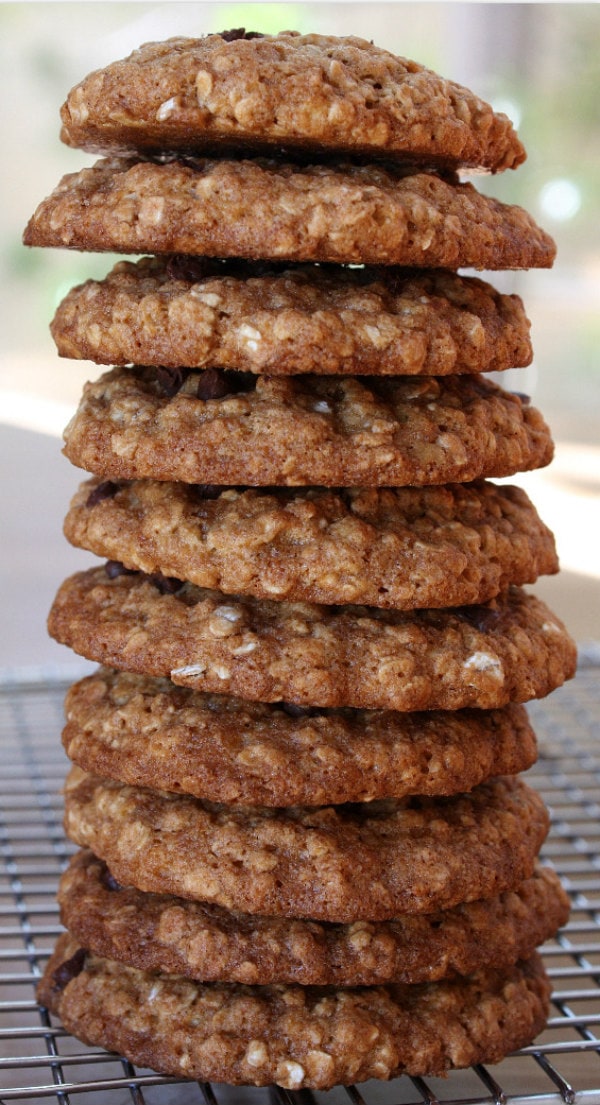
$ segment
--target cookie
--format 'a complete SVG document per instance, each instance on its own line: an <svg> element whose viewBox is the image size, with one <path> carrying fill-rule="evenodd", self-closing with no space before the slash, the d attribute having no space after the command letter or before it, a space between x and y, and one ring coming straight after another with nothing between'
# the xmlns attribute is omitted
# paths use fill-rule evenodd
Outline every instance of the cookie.
<svg viewBox="0 0 600 1105"><path fill-rule="evenodd" d="M164 163L139 162L113 158L64 177L50 197L41 203L25 231L25 245L67 247L72 249L132 253L181 253L223 257L457 268L496 269L551 267L555 254L554 242L521 207L507 205L477 192L471 184L453 184L435 175L374 166L304 166L270 160L240 161L194 159Z"/></svg>
<svg viewBox="0 0 600 1105"><path fill-rule="evenodd" d="M117 483L95 479L82 485L73 499L65 521L64 532L70 543L149 574L158 573L230 593L328 604L355 603L394 608L443 607L487 601L510 583L533 583L539 574L557 572L558 566L552 533L544 526L524 492L515 487L487 484L395 489L363 489L239 490L146 480Z"/></svg>
<svg viewBox="0 0 600 1105"><path fill-rule="evenodd" d="M470 974L484 967L503 967L528 957L568 919L569 900L554 872L539 865L531 878L497 898L460 905L451 910L425 915L405 915L390 922L373 923L361 921L348 925L261 917L227 911L219 907L119 886L104 863L87 851L76 854L62 877L59 892L62 922L81 946L96 954L143 970L182 975L201 981L220 981L250 984L294 983L303 985L372 986L391 982L413 984Z"/></svg>
<svg viewBox="0 0 600 1105"><path fill-rule="evenodd" d="M109 479L147 478L209 484L360 486L417 485L467 481L488 476L505 476L549 464L553 450L551 435L538 410L479 376L406 378L311 376L277 378L210 369L201 372L147 368L116 368L85 386L79 409L65 431L65 453L73 464Z"/></svg>
<svg viewBox="0 0 600 1105"><path fill-rule="evenodd" d="M179 38L144 45L127 57L89 75L72 90L61 110L63 142L92 152L125 151L197 151L209 148L269 149L282 147L423 161L438 164L499 170L516 167L525 159L525 152L509 120L463 87L442 78L417 63L394 55L360 38L285 33L269 36L232 31L199 39Z"/></svg>
<svg viewBox="0 0 600 1105"><path fill-rule="evenodd" d="M351 606L334 607L225 597L220 593L170 579L126 572L111 563L107 571L100 566L74 575L60 587L48 620L50 635L86 658L135 673L169 677L182 686L266 702L281 700L302 705L330 707L346 706L407 711L476 707L489 709L546 695L575 672L575 647L563 626L541 601L517 588L487 604L437 611L403 612Z"/></svg>
<svg viewBox="0 0 600 1105"><path fill-rule="evenodd" d="M102 282L91 280L71 290L59 307L50 327L60 355L114 365L131 363L177 367L220 367L271 375L307 373L398 375L468 373L526 366L532 359L529 325L519 296L501 294L483 281L437 270L415 272L325 268L302 266L295 269L183 257L145 258L135 263L120 261Z"/></svg>
<svg viewBox="0 0 600 1105"><path fill-rule="evenodd" d="M441 1074L453 1068L498 1061L507 1053L530 1042L543 1027L549 1010L550 987L537 952L529 961L498 971L485 969L468 978L421 985L342 989L294 986L251 987L213 983L203 985L180 977L143 972L89 954L67 934L61 936L38 987L38 1000L60 1018L65 1028L88 1044L119 1052L138 1066L203 1081L258 1085L276 1084L295 1090L306 1087L320 1090L373 1078L388 1079L406 1072L415 1076Z"/></svg>
<svg viewBox="0 0 600 1105"><path fill-rule="evenodd" d="M70 687L65 703L66 723L62 741L70 759L89 772L133 784L189 794L219 802L277 806L338 804L414 794L450 794L469 790L494 775L515 774L529 768L536 760L536 740L523 707L513 706L500 711L427 712L419 714L351 710L313 711L298 707L254 703L229 696L210 695L175 686L172 682L103 669Z"/></svg>
<svg viewBox="0 0 600 1105"><path fill-rule="evenodd" d="M119 883L148 891L213 903L242 912L342 922L391 920L403 913L429 913L468 901L494 897L532 875L536 858L548 830L549 818L541 798L518 778L504 777L482 785L467 795L432 798L415 797L337 806L275 808L226 805L105 780L72 767L65 786L65 830L70 839L104 860Z"/></svg>

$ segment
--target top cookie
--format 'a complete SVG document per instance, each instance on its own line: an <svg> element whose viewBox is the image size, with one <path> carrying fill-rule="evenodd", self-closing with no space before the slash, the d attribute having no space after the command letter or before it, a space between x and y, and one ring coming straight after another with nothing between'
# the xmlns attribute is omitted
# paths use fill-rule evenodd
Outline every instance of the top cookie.
<svg viewBox="0 0 600 1105"><path fill-rule="evenodd" d="M236 30L199 39L179 38L144 45L126 58L93 73L72 89L61 111L63 142L92 151L194 151L220 147L266 149L275 146L424 161L428 163L498 171L519 166L526 154L507 116L498 113L468 90L442 78L417 63L394 55L361 39L284 32L272 37Z"/></svg>

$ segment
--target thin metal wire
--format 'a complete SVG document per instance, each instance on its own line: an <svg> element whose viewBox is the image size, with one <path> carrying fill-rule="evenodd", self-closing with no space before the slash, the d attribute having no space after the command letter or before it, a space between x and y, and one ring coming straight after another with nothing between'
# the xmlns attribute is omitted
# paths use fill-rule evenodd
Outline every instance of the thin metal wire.
<svg viewBox="0 0 600 1105"><path fill-rule="evenodd" d="M553 825L543 856L555 867L572 896L573 910L569 926L543 950L554 989L552 1017L539 1040L491 1069L482 1066L450 1075L447 1080L410 1078L336 1089L329 1094L269 1089L236 1088L183 1081L140 1070L127 1061L76 1041L36 1003L34 988L60 927L55 900L56 884L72 850L62 833L60 788L68 766L59 741L65 687L55 682L0 686L0 744L3 760L0 775L0 1103L21 1100L63 1105L223 1105L428 1105L600 1105L600 744L596 739L600 720L600 668L591 665L581 670L574 682L529 709L541 744L540 760L528 777L550 807Z"/></svg>

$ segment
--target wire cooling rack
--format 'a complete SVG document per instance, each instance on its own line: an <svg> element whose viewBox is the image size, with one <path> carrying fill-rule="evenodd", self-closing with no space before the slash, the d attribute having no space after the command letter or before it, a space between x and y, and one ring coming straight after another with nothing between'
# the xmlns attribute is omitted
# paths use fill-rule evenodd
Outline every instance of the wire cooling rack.
<svg viewBox="0 0 600 1105"><path fill-rule="evenodd" d="M400 1079L319 1093L233 1088L168 1079L75 1041L35 1001L34 987L60 929L54 897L58 878L71 851L62 834L60 789L67 767L59 742L65 684L50 682L0 686L0 849L3 861L0 876L0 1103L18 1100L84 1105L300 1105L474 1105L478 1103L600 1103L600 757L596 734L600 719L600 667L592 663L581 668L575 681L530 709L541 744L540 762L527 776L551 809L553 828L543 854L562 877L574 903L569 926L543 950L555 990L550 1025L536 1043L495 1066L454 1073L446 1079Z"/></svg>

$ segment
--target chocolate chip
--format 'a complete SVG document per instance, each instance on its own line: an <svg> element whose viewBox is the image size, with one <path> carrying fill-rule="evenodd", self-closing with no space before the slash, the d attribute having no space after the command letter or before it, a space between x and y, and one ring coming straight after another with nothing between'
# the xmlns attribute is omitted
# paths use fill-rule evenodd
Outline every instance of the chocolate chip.
<svg viewBox="0 0 600 1105"><path fill-rule="evenodd" d="M94 488L90 493L86 501L86 507L90 508L93 507L105 499L113 497L120 489L120 485L112 481L103 481Z"/></svg>
<svg viewBox="0 0 600 1105"><path fill-rule="evenodd" d="M265 37L262 33L247 31L243 28L239 28L218 33L219 35L225 42L232 42L238 40L248 40Z"/></svg>
<svg viewBox="0 0 600 1105"><path fill-rule="evenodd" d="M197 389L197 397L203 401L218 399L241 392L253 390L256 385L256 378L250 373L231 371L215 368L209 368L200 374Z"/></svg>
<svg viewBox="0 0 600 1105"><path fill-rule="evenodd" d="M502 611L496 608L483 605L475 605L459 608L460 616L475 628L482 632L489 632L497 627L502 616Z"/></svg>
<svg viewBox="0 0 600 1105"><path fill-rule="evenodd" d="M108 560L105 565L105 571L109 579L114 579L122 575L132 575L137 574L135 569L127 569L122 563L115 560Z"/></svg>
<svg viewBox="0 0 600 1105"><path fill-rule="evenodd" d="M180 390L188 374L188 370L181 368L171 368L160 366L155 369L157 382L162 392L166 397L171 398Z"/></svg>
<svg viewBox="0 0 600 1105"><path fill-rule="evenodd" d="M291 269L288 261L266 260L262 260L256 259L251 261L239 259L228 261L228 267L232 272L240 277L245 279L253 277L276 276Z"/></svg>
<svg viewBox="0 0 600 1105"><path fill-rule="evenodd" d="M211 368L206 370L200 375L197 388L197 398L204 400L208 400L222 398L230 392L231 386L227 379L227 375L222 369Z"/></svg>
<svg viewBox="0 0 600 1105"><path fill-rule="evenodd" d="M179 580L174 577L166 577L159 573L155 573L148 577L149 581L158 589L161 594L175 594L184 586L184 582Z"/></svg>
<svg viewBox="0 0 600 1105"><path fill-rule="evenodd" d="M319 712L317 708L309 706L304 706L286 702L281 702L281 709L292 718L313 717Z"/></svg>
<svg viewBox="0 0 600 1105"><path fill-rule="evenodd" d="M118 882L107 867L105 867L101 876L101 881L104 887L110 891L118 891L122 890L122 886Z"/></svg>
<svg viewBox="0 0 600 1105"><path fill-rule="evenodd" d="M174 594L184 586L184 582L174 577L167 577L159 573L155 573L151 574L142 572L135 569L128 569L120 562L111 560L106 562L105 567L105 571L109 579L114 579L122 575L138 575L142 580L146 580L151 583L162 593Z"/></svg>
<svg viewBox="0 0 600 1105"><path fill-rule="evenodd" d="M172 255L167 259L166 268L168 277L175 280L182 280L192 283L197 282L209 276L217 274L222 269L222 264L207 258L184 255Z"/></svg>
<svg viewBox="0 0 600 1105"><path fill-rule="evenodd" d="M53 973L52 977L53 981L52 985L52 989L59 992L65 989L69 982L79 975L84 968L87 952L85 948L81 948L72 956L63 962Z"/></svg>
<svg viewBox="0 0 600 1105"><path fill-rule="evenodd" d="M246 280L253 277L277 275L289 269L290 265L288 261L249 260L238 258L219 259L178 254L169 256L166 261L166 271L169 278L194 283L208 278L219 277L232 277ZM190 155L183 154L178 160L195 169L200 169L203 164L199 159Z"/></svg>
<svg viewBox="0 0 600 1105"><path fill-rule="evenodd" d="M200 500L216 500L226 488L225 486L217 485L198 484L196 485L192 485L190 488L196 498Z"/></svg>
<svg viewBox="0 0 600 1105"><path fill-rule="evenodd" d="M336 495L340 499L347 509L352 510L357 496L354 489L346 488L330 488L331 493Z"/></svg>
<svg viewBox="0 0 600 1105"><path fill-rule="evenodd" d="M453 186L460 184L460 178L458 172L454 169L448 166L441 166L432 166L431 172L434 173L447 183Z"/></svg>
<svg viewBox="0 0 600 1105"><path fill-rule="evenodd" d="M520 399L521 403L525 406L529 405L531 402L531 397L525 393L517 391L513 391L511 394Z"/></svg>

